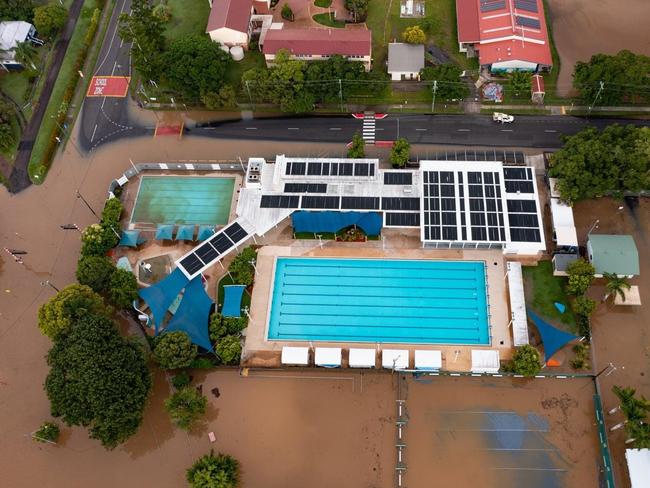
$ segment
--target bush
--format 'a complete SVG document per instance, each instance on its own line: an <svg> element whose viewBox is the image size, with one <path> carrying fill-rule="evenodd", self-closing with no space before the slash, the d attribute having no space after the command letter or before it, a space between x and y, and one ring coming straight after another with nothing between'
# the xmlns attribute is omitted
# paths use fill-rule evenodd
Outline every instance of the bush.
<svg viewBox="0 0 650 488"><path fill-rule="evenodd" d="M214 312L211 317L209 324L209 334L211 342L215 343L216 342L227 334L227 329L223 323L223 319L221 314Z"/></svg>
<svg viewBox="0 0 650 488"><path fill-rule="evenodd" d="M590 340L590 320L589 316L583 315L576 315L576 323L579 335L585 338L587 341Z"/></svg>
<svg viewBox="0 0 650 488"><path fill-rule="evenodd" d="M178 389L182 389L190 384L191 378L187 371L181 371L173 376L171 381L174 388Z"/></svg>
<svg viewBox="0 0 650 488"><path fill-rule="evenodd" d="M51 38L57 34L62 29L66 22L68 14L67 10L62 6L57 3L51 3L34 8L34 26L39 34L47 38Z"/></svg>
<svg viewBox="0 0 650 488"><path fill-rule="evenodd" d="M291 8L290 7L286 2L282 7L281 11L281 15L283 19L290 21L294 21L294 15Z"/></svg>
<svg viewBox="0 0 650 488"><path fill-rule="evenodd" d="M120 309L129 309L132 305L133 301L137 299L138 295L138 287L135 275L130 271L117 268L114 272L111 277L108 287L108 295L110 302Z"/></svg>
<svg viewBox="0 0 650 488"><path fill-rule="evenodd" d="M531 345L525 345L520 347L516 350L510 363L505 369L510 372L512 372L529 377L535 376L541 369L541 361L539 351Z"/></svg>
<svg viewBox="0 0 650 488"><path fill-rule="evenodd" d="M574 299L572 305L572 309L576 315L590 316L596 308L596 302L590 298L584 295L580 295Z"/></svg>
<svg viewBox="0 0 650 488"><path fill-rule="evenodd" d="M424 44L426 40L426 36L424 32L421 27L417 26L411 26L406 28L402 34L402 37L405 42L411 44Z"/></svg>
<svg viewBox="0 0 650 488"><path fill-rule="evenodd" d="M225 85L217 92L211 91L207 92L201 96L201 101L208 109L213 110L224 108L233 108L237 105L236 100L236 93L232 85Z"/></svg>
<svg viewBox="0 0 650 488"><path fill-rule="evenodd" d="M188 334L182 331L164 332L157 338L153 352L156 361L162 369L168 369L168 370L188 367L196 357L197 353L197 346L192 343Z"/></svg>
<svg viewBox="0 0 650 488"><path fill-rule="evenodd" d="M82 243L81 254L84 256L88 256L92 255L97 256L102 256L118 244L119 240L117 236L111 227L101 224L92 224L85 229L82 233L81 239Z"/></svg>
<svg viewBox="0 0 650 488"><path fill-rule="evenodd" d="M241 341L239 336L227 335L217 343L215 352L219 357L224 365L238 365L241 358Z"/></svg>
<svg viewBox="0 0 650 488"><path fill-rule="evenodd" d="M55 423L45 421L40 427L33 435L33 439L39 442L49 442L56 443L60 433L60 427Z"/></svg>
<svg viewBox="0 0 650 488"><path fill-rule="evenodd" d="M77 279L80 284L88 286L98 293L104 292L108 288L113 274L116 270L115 266L109 258L102 256L88 255L86 256L82 255L78 262L76 274Z"/></svg>
<svg viewBox="0 0 650 488"><path fill-rule="evenodd" d="M583 343L575 344L572 349L575 354L575 358L569 361L571 367L576 370L583 369L589 369L590 367L588 362L589 356L589 346Z"/></svg>
<svg viewBox="0 0 650 488"><path fill-rule="evenodd" d="M102 212L102 223L107 224L113 224L114 227L119 227L120 218L123 211L123 206L121 202L118 198L109 198L105 203L104 208Z"/></svg>
<svg viewBox="0 0 650 488"><path fill-rule="evenodd" d="M235 335L240 334L242 330L246 328L248 324L248 320L247 317L224 317L223 322L227 335Z"/></svg>
<svg viewBox="0 0 650 488"><path fill-rule="evenodd" d="M191 488L234 488L238 486L239 478L239 463L233 458L227 455L221 454L214 455L213 450L209 454L205 455L195 462L187 471L186 478Z"/></svg>
<svg viewBox="0 0 650 488"><path fill-rule="evenodd" d="M157 5L153 8L153 16L165 23L169 23L172 17L171 8L167 5L161 3Z"/></svg>
<svg viewBox="0 0 650 488"><path fill-rule="evenodd" d="M595 268L589 262L582 258L581 258L569 264L567 268L568 279L567 286L567 293L571 295L577 296L585 294L594 278Z"/></svg>
<svg viewBox="0 0 650 488"><path fill-rule="evenodd" d="M190 369L210 369L216 366L216 363L211 359L207 357L198 357L193 360L189 366Z"/></svg>
<svg viewBox="0 0 650 488"><path fill-rule="evenodd" d="M200 393L193 387L187 386L174 393L170 398L165 401L164 405L172 420L179 428L186 430L190 430L201 416L205 413L207 405L207 398Z"/></svg>
<svg viewBox="0 0 650 488"><path fill-rule="evenodd" d="M350 148L348 149L347 158L365 158L365 143L363 139L359 134L360 133L355 133L352 140Z"/></svg>
<svg viewBox="0 0 650 488"><path fill-rule="evenodd" d="M409 160L410 143L404 138L399 138L394 142L392 147L390 156L390 160L394 168L400 168L405 167Z"/></svg>

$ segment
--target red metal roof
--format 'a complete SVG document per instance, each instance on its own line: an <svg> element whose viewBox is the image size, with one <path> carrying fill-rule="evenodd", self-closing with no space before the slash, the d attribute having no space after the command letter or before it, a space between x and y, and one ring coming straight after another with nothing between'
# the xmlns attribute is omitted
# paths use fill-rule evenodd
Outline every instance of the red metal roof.
<svg viewBox="0 0 650 488"><path fill-rule="evenodd" d="M298 29L288 28L286 29L269 29L264 40L263 50L264 54L275 54L279 49L284 49L295 55L333 55L338 54L348 56L369 56L371 52L371 31L364 29L330 29L310 28Z"/></svg>
<svg viewBox="0 0 650 488"><path fill-rule="evenodd" d="M532 76L531 81L531 90L533 94L541 93L544 94L545 92L545 88L543 76L536 74Z"/></svg>
<svg viewBox="0 0 650 488"><path fill-rule="evenodd" d="M213 0L212 6L206 29L207 33L222 28L228 28L240 32L247 33L253 2L253 0Z"/></svg>
<svg viewBox="0 0 650 488"><path fill-rule="evenodd" d="M480 38L479 33L479 29L478 12L479 12L477 0L456 0L457 27L458 33L458 41L464 43L472 43L479 42Z"/></svg>

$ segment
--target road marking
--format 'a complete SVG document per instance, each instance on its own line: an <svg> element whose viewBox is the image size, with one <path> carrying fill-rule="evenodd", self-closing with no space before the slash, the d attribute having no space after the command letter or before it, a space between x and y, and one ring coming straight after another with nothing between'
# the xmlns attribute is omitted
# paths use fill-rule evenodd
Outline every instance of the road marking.
<svg viewBox="0 0 650 488"><path fill-rule="evenodd" d="M378 131L382 131L385 129L383 128L377 128L374 130Z"/></svg>
<svg viewBox="0 0 650 488"><path fill-rule="evenodd" d="M328 129L330 130L341 130L341 128L335 127L333 128Z"/></svg>
<svg viewBox="0 0 650 488"><path fill-rule="evenodd" d="M468 132L471 130L469 129L457 129L457 131L462 132Z"/></svg>
<svg viewBox="0 0 650 488"><path fill-rule="evenodd" d="M549 129L545 130L544 132L549 133L554 133L558 131L554 130L547 130Z"/></svg>
<svg viewBox="0 0 650 488"><path fill-rule="evenodd" d="M103 110L105 102L106 102L106 97L104 97L101 105L101 109Z"/></svg>
<svg viewBox="0 0 650 488"><path fill-rule="evenodd" d="M502 132L513 132L513 130L511 129L501 129Z"/></svg>
<svg viewBox="0 0 650 488"><path fill-rule="evenodd" d="M91 143L93 142L95 135L98 125L96 124L95 124L93 132L91 138Z"/></svg>
<svg viewBox="0 0 650 488"><path fill-rule="evenodd" d="M288 130L299 130L299 128L295 127L289 127Z"/></svg>
<svg viewBox="0 0 650 488"><path fill-rule="evenodd" d="M255 127L247 127L244 129L249 130L257 130L257 128Z"/></svg>
<svg viewBox="0 0 650 488"><path fill-rule="evenodd" d="M117 34L118 30L117 23L116 23L114 31L112 35L111 40L109 44L109 48L106 53L102 61L97 67L95 71L95 74L99 73L100 69L101 68L108 57L111 51L110 47L113 43L116 34ZM126 2L124 2L121 7L118 16L118 18L121 13L123 13ZM109 20L109 26L110 24L110 18Z"/></svg>
<svg viewBox="0 0 650 488"><path fill-rule="evenodd" d="M417 128L414 130L419 131L427 131L427 129L425 128Z"/></svg>

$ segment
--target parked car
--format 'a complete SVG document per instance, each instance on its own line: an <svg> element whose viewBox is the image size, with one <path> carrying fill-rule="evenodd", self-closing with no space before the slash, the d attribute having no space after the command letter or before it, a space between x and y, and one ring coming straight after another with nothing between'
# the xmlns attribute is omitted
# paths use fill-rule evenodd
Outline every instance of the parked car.
<svg viewBox="0 0 650 488"><path fill-rule="evenodd" d="M506 123L512 123L514 120L514 116L503 113L495 112L493 114L493 121L498 122L503 124Z"/></svg>

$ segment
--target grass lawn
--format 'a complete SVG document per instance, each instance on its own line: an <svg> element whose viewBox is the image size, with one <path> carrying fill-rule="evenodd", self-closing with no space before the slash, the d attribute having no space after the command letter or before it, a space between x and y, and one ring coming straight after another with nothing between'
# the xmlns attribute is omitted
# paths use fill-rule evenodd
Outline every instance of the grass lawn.
<svg viewBox="0 0 650 488"><path fill-rule="evenodd" d="M526 293L526 299L528 306L545 318L557 323L565 324L571 330L575 330L575 319L571 310L568 298L564 289L566 278L553 276L552 261L540 261L537 266L524 266L523 271ZM554 305L555 301L563 304L567 307L565 313L561 314Z"/></svg>
<svg viewBox="0 0 650 488"><path fill-rule="evenodd" d="M237 90L239 89L242 75L245 71L256 68L265 68L265 61L263 53L256 49L245 51L245 56L243 60L239 61L233 61L230 66L226 74L226 82L232 85Z"/></svg>
<svg viewBox="0 0 650 488"><path fill-rule="evenodd" d="M546 92L545 99L547 104L556 101L561 101L566 99L558 97L556 93L557 85L557 80L559 75L561 64L560 58L554 43L553 32L551 22L549 6L547 1L543 0L543 4L544 8L551 53L553 65L551 72L544 75L545 88Z"/></svg>
<svg viewBox="0 0 650 488"><path fill-rule="evenodd" d="M312 17L314 21L318 23L329 27L338 28L345 28L345 22L341 21L335 19L333 14L330 14L328 11L323 13L317 14Z"/></svg>
<svg viewBox="0 0 650 488"><path fill-rule="evenodd" d="M42 173L41 164L47 148L49 138L55 126L55 116L61 106L65 90L70 80L75 74L75 62L80 52L83 48L84 38L89 27L93 12L101 0L85 0L57 78L42 122L37 136L31 156L28 169L30 177L34 183L39 184L44 180ZM33 178L36 173L40 177Z"/></svg>
<svg viewBox="0 0 650 488"><path fill-rule="evenodd" d="M166 4L170 7L172 16L165 33L166 37L171 40L194 34L205 34L210 10L210 6L208 0L166 0Z"/></svg>
<svg viewBox="0 0 650 488"><path fill-rule="evenodd" d="M331 6L332 2L332 0L315 0L314 4L318 7L327 8Z"/></svg>
<svg viewBox="0 0 650 488"><path fill-rule="evenodd" d="M20 72L10 73L3 74L0 78L0 89L19 105L22 107L26 101L30 90L32 81L31 77L36 77L35 73L30 74L26 69Z"/></svg>
<svg viewBox="0 0 650 488"><path fill-rule="evenodd" d="M218 310L220 311L223 305L224 293L224 285L230 285L235 284L231 278L227 273L220 281L218 284L217 297ZM245 290L242 296L242 301L241 308L247 307L250 311L251 295L248 290Z"/></svg>

